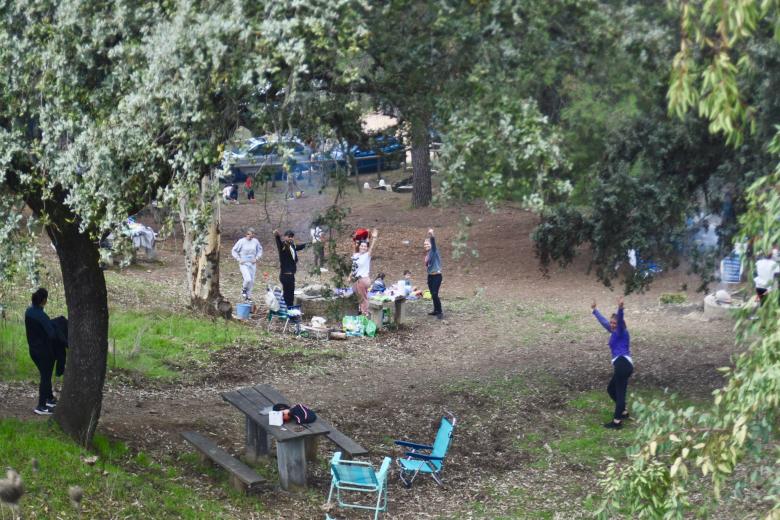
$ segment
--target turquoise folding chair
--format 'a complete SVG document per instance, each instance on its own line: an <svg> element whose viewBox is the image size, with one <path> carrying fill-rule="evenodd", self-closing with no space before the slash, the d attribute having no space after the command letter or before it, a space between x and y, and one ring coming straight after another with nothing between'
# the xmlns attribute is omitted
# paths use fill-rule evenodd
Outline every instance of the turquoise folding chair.
<svg viewBox="0 0 780 520"><path fill-rule="evenodd" d="M420 473L430 474L438 485L444 486L441 476L444 460L446 456L457 420L452 414L447 413L442 419L433 445L418 444L396 439L395 444L408 449L403 458L396 459L400 469L399 476L404 485L409 488Z"/></svg>
<svg viewBox="0 0 780 520"><path fill-rule="evenodd" d="M348 508L366 509L375 511L374 520L378 519L379 513L387 510L387 475L392 461L391 457L385 457L378 472L374 471L370 463L361 461L341 460L341 452L335 452L330 462L332 481L327 503L330 504L334 489L336 490L336 497L339 507ZM368 505L358 502L347 502L342 499L341 491L356 492L376 495L376 504Z"/></svg>

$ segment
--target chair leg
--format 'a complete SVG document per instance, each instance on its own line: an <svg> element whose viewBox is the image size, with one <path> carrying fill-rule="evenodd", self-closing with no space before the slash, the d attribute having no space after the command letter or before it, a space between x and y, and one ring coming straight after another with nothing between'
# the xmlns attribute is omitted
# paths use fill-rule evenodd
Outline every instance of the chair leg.
<svg viewBox="0 0 780 520"><path fill-rule="evenodd" d="M382 492L381 489L378 495L375 511L374 520L378 520L378 518L380 510L380 505L382 497Z"/></svg>
<svg viewBox="0 0 780 520"><path fill-rule="evenodd" d="M435 467L429 460L426 464L430 470L431 475L434 480L439 486L444 487L444 484L442 480L440 475L442 468L437 471Z"/></svg>
<svg viewBox="0 0 780 520"><path fill-rule="evenodd" d="M379 491L379 495L377 501L377 507L375 515L375 520L377 520L380 511L387 513L387 485L386 481L385 483ZM380 503L382 504L380 507Z"/></svg>
<svg viewBox="0 0 780 520"><path fill-rule="evenodd" d="M333 490L335 486L334 482L332 481L328 497L326 504L330 504L333 492Z"/></svg>

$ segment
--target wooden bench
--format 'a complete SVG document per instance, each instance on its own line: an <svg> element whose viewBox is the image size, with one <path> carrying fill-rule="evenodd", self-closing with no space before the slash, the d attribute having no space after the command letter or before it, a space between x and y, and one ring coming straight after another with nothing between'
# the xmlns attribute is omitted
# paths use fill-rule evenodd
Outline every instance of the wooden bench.
<svg viewBox="0 0 780 520"><path fill-rule="evenodd" d="M245 493L252 489L262 486L266 481L251 468L229 454L203 435L193 431L181 432L182 437L199 451L201 460L205 462L212 461L225 469L229 474L229 481L232 487L237 490Z"/></svg>
<svg viewBox="0 0 780 520"><path fill-rule="evenodd" d="M326 421L325 421L318 417L318 421L321 419L325 426L329 428L330 432L326 436L329 440L338 446L352 458L356 456L367 455L368 451L352 439L336 429Z"/></svg>

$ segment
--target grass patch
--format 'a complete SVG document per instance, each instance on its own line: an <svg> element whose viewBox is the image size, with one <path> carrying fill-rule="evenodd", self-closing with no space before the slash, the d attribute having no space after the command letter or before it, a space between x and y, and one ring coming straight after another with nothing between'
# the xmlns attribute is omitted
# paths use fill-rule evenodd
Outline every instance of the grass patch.
<svg viewBox="0 0 780 520"><path fill-rule="evenodd" d="M146 377L167 380L175 380L181 377L181 368L197 366L208 361L210 354L225 347L239 342L252 343L257 341L258 334L256 330L238 323L178 314L162 315L158 313L124 312L112 312L109 331L109 347L116 345L116 354L109 354L108 366L138 373Z"/></svg>
<svg viewBox="0 0 780 520"><path fill-rule="evenodd" d="M687 297L685 293L664 293L660 296L659 300L661 304L682 304L687 302Z"/></svg>
<svg viewBox="0 0 780 520"><path fill-rule="evenodd" d="M602 465L606 457L620 457L633 438L632 428L626 428L620 431L608 430L603 427L603 423L608 422L613 404L605 393L600 391L592 391L579 395L570 401L562 414L549 415L548 419L552 419L551 431L528 433L514 443L513 448L529 454L532 458L532 466L539 469L548 468L550 461L563 459L568 463L578 464L595 469Z"/></svg>
<svg viewBox="0 0 780 520"><path fill-rule="evenodd" d="M572 320L572 316L566 312L562 314L554 311L549 310L545 310L541 317L542 322L558 325L563 325L568 324Z"/></svg>
<svg viewBox="0 0 780 520"><path fill-rule="evenodd" d="M27 518L40 517L69 519L82 518L157 518L168 519L235 518L235 507L262 512L262 505L257 497L246 498L228 491L229 503L205 497L199 492L185 486L183 476L178 468L154 462L147 456L131 457L125 445L97 436L95 444L98 460L93 466L83 461L93 453L75 445L50 421L23 421L9 419L0 421L0 460L4 466L12 467L21 474L26 492L20 501L22 516ZM78 485L84 490L80 516L69 500L68 487Z"/></svg>
<svg viewBox="0 0 780 520"><path fill-rule="evenodd" d="M150 267L134 263L123 270L116 270L112 269L104 271L105 275L109 299L112 305L118 304L128 308L147 308L151 306L161 308L175 308L179 310L187 303L185 295L181 294L169 285L143 277L130 276L124 271L145 271Z"/></svg>
<svg viewBox="0 0 780 520"><path fill-rule="evenodd" d="M547 467L547 459L561 458L570 463L574 463L595 469L602 466L606 457L621 458L634 440L632 422L628 421L623 429L618 431L605 429L603 425L611 419L614 405L605 392L596 390L580 394L569 401L563 414L554 416L553 431L543 435L535 432L529 433L514 443L514 448L526 452L536 459L533 463L534 467L542 468ZM640 397L646 400L660 396L661 392L641 390L637 392L631 392L630 401ZM689 400L674 400L674 406L685 407L695 404ZM551 454L546 453L545 442L550 448Z"/></svg>
<svg viewBox="0 0 780 520"><path fill-rule="evenodd" d="M148 378L175 381L185 377L187 370L205 363L213 352L237 343L253 343L258 341L259 331L241 324L190 315L114 310L110 313L108 368L126 371ZM38 373L29 356L23 320L15 318L0 323L0 378L7 380L37 380Z"/></svg>
<svg viewBox="0 0 780 520"><path fill-rule="evenodd" d="M445 393L454 394L463 394L476 396L481 398L499 401L502 400L511 400L523 395L527 395L529 391L528 381L526 377L516 376L506 376L502 378L490 381L486 381L467 379L462 380L445 385L443 389Z"/></svg>

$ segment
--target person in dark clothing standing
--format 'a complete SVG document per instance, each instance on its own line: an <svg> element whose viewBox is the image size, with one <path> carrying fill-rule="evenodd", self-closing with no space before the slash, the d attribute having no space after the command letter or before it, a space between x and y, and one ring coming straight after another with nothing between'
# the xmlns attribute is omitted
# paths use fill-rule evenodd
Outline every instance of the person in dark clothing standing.
<svg viewBox="0 0 780 520"><path fill-rule="evenodd" d="M294 232L291 230L286 231L282 240L278 230L274 230L275 238L279 254L280 264L280 275L279 279L282 285L283 291L283 297L288 308L294 305L295 275L297 268L298 256L297 252L305 248L306 244L302 244L296 245L294 241Z"/></svg>
<svg viewBox="0 0 780 520"><path fill-rule="evenodd" d="M25 326L30 356L38 369L40 376L38 404L33 412L40 415L51 415L57 403L52 391L52 373L55 363L54 342L56 338L56 331L49 317L44 311L48 296L47 289L40 288L32 294L32 305L25 311Z"/></svg>
<svg viewBox="0 0 780 520"><path fill-rule="evenodd" d="M626 397L628 380L633 371L633 363L630 351L630 337L624 319L624 302L622 296L618 300L618 312L612 315L609 321L596 309L597 305L595 301L591 305L593 314L599 322L610 334L609 344L614 372L607 389L609 396L615 403L613 420L605 424L605 428L618 429L622 428L622 421L629 418L629 414L626 408Z"/></svg>
<svg viewBox="0 0 780 520"><path fill-rule="evenodd" d="M439 290L443 279L442 274L441 259L436 244L433 229L428 229L428 237L424 242L424 247L426 255L424 260L428 276L427 281L428 286L432 299L434 307L433 311L428 314L434 316L440 319L444 318L440 299L439 298Z"/></svg>

